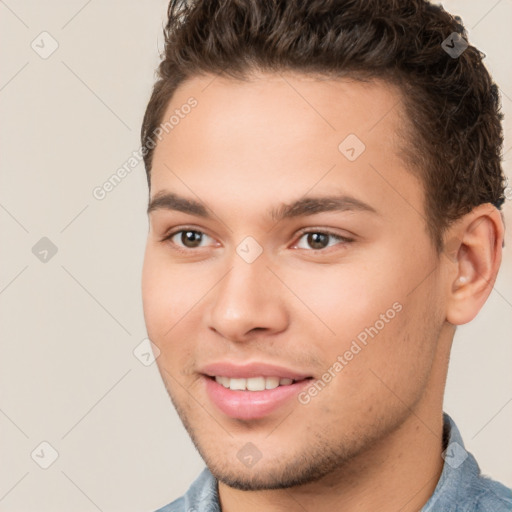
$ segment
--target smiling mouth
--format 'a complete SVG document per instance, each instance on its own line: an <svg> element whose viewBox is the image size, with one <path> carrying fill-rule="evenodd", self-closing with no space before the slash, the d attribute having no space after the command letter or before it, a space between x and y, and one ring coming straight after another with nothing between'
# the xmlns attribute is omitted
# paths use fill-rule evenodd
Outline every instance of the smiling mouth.
<svg viewBox="0 0 512 512"><path fill-rule="evenodd" d="M283 369L281 376L271 375L275 371L279 373L279 369L261 366L259 369L247 367L243 370L230 368L219 368L209 374L203 373L206 393L212 403L225 415L233 419L250 420L262 419L272 414L293 401L300 391L310 384L310 381L313 377ZM225 372L235 374L231 376L217 375ZM267 375L258 373L268 371Z"/></svg>
<svg viewBox="0 0 512 512"><path fill-rule="evenodd" d="M270 390L285 386L289 386L299 382L312 379L312 377L308 377L296 380L288 378L283 378L274 376L270 377L259 376L247 378L232 378L224 376L208 376L208 377L224 387L233 391L253 391L251 392Z"/></svg>

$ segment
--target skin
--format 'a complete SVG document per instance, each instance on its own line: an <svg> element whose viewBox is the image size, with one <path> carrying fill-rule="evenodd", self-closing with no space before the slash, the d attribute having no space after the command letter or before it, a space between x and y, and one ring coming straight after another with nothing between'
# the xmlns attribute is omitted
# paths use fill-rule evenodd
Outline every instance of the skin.
<svg viewBox="0 0 512 512"><path fill-rule="evenodd" d="M363 510L398 511L419 510L433 493L442 469L442 400L454 327L472 320L491 292L501 260L503 225L499 212L489 204L481 205L452 225L445 235L451 252L437 254L426 228L423 186L398 155L403 142L396 133L404 124L399 91L387 83L316 79L304 75L259 73L246 82L211 76L195 77L181 85L169 103L165 119L193 95L199 104L159 142L154 152L150 198L167 191L204 203L212 214L212 220L164 208L152 209L143 272L144 313L149 337L161 352L157 363L166 388L192 440L219 483L220 499L223 511L333 510L333 505L348 512ZM263 419L243 421L224 415L209 399L199 370L208 363L225 359L239 364L255 361L279 364L319 379L351 345L352 341L397 302L403 307L355 357L305 406L294 399ZM267 211L306 196L325 197L335 192L349 195L371 206L375 211L331 211L273 222ZM364 142L366 150L352 163L337 148L351 132ZM254 262L248 264L235 250L246 236L252 236L264 250ZM253 467L245 467L236 455L250 441L263 455ZM320 249L300 229L349 237L352 243L330 237ZM201 231L199 248L179 235L161 240L181 228Z"/></svg>

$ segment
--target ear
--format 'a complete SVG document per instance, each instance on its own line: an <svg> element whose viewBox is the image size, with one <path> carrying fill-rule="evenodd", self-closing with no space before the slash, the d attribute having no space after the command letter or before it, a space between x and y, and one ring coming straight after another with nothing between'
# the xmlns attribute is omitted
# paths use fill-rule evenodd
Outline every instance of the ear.
<svg viewBox="0 0 512 512"><path fill-rule="evenodd" d="M445 235L445 248L444 253L447 257L446 266L446 290L447 294L446 311L446 320L455 325L461 325L470 321L475 317L486 301L494 285L501 262L504 236L504 229L503 218L499 210L491 204L487 203L476 207L450 227Z"/></svg>

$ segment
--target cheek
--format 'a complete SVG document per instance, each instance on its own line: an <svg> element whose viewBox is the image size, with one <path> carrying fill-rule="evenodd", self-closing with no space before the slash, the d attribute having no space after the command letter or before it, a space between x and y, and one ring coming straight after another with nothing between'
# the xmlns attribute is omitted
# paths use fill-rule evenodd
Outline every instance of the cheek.
<svg viewBox="0 0 512 512"><path fill-rule="evenodd" d="M145 321L148 328L160 337L166 334L171 328L192 306L197 300L199 289L198 283L182 268L178 265L171 265L159 251L150 247L146 251L142 274L142 295Z"/></svg>
<svg viewBox="0 0 512 512"><path fill-rule="evenodd" d="M436 352L438 332L436 326L435 311L424 308L418 309L414 301L403 301L401 311L374 336L369 336L364 347L360 342L361 350L346 367L345 380L344 386L354 399L362 404L371 405L377 410L383 410L387 407L396 407L400 409L407 406L411 406L419 400L428 383Z"/></svg>
<svg viewBox="0 0 512 512"><path fill-rule="evenodd" d="M148 248L145 255L142 277L142 297L145 322L148 334L151 340L159 346L162 351L164 345L169 343L173 332L172 328L183 314L181 312L185 305L187 290L179 280L179 274L174 271L154 249Z"/></svg>
<svg viewBox="0 0 512 512"><path fill-rule="evenodd" d="M144 316L147 331L149 339L159 347L160 355L157 359L158 367L164 368L176 378L187 373L190 362L194 359L193 354L194 343L189 338L194 335L193 329L199 325L201 321L200 300L212 285L210 281L202 278L185 265L170 264L166 256L156 249L149 247L146 251L142 275L142 293ZM169 380L170 376L163 374L164 380ZM172 379L167 383L173 387Z"/></svg>
<svg viewBox="0 0 512 512"><path fill-rule="evenodd" d="M384 272L379 273L379 268L374 265L352 264L326 265L310 265L307 270L300 269L288 272L284 279L285 282L293 283L293 291L304 304L304 313L302 321L298 318L299 322L307 322L311 329L316 329L326 340L333 339L328 345L343 349L345 344L360 335L364 338L366 328L370 328L377 322L381 325L380 315L391 309L388 317L395 316L393 305L400 297L396 283L387 282L393 278Z"/></svg>
<svg viewBox="0 0 512 512"><path fill-rule="evenodd" d="M368 398L377 392L378 396L392 393L385 386L398 390L406 396L411 396L416 388L428 377L435 351L439 320L436 313L435 282L426 282L414 292L410 293L423 277L411 269L407 273L401 265L383 265L382 260L374 265L340 265L315 269L306 276L300 271L288 275L288 281L294 283L294 291L315 315L306 312L300 322L318 342L317 350L327 372L342 356L344 369L336 373L336 384L331 388L337 388L340 397L346 397L347 393L362 399Z"/></svg>
<svg viewBox="0 0 512 512"><path fill-rule="evenodd" d="M153 339L153 333L158 331L159 324L162 320L163 315L162 313L166 307L165 302L166 298L165 289L166 289L164 275L161 266L153 251L148 246L146 250L142 272L142 296L144 316L147 329L151 339Z"/></svg>

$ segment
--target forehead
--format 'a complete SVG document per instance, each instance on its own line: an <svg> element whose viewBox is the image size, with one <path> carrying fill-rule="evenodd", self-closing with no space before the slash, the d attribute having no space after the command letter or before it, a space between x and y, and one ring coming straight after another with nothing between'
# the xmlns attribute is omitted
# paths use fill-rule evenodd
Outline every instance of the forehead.
<svg viewBox="0 0 512 512"><path fill-rule="evenodd" d="M335 135L334 140L345 131L350 131L369 141L369 134L375 130L377 137L389 143L397 133L404 121L401 91L393 84L380 80L364 82L348 78L331 79L294 73L267 74L259 73L243 81L212 75L197 77L186 81L179 86L168 105L164 121L185 107L191 97L197 100L197 105L172 128L175 137L186 136L193 130L195 138L204 143L210 142L217 147L220 143L239 142L253 137L255 142L265 140L268 145L270 137L276 136L275 144L292 144L307 139L315 143L325 136ZM230 136L228 141L224 138L227 131Z"/></svg>
<svg viewBox="0 0 512 512"><path fill-rule="evenodd" d="M164 189L177 189L190 195L192 191L203 197L221 191L226 199L242 201L253 196L255 203L261 198L261 207L266 209L269 204L262 204L269 199L277 203L283 196L298 197L311 191L322 192L334 189L372 200L377 210L383 205L393 206L394 201L405 195L418 204L422 202L422 187L399 156L404 142L401 135L404 125L401 92L394 86L382 81L363 82L350 79L330 79L290 73L256 75L245 81L209 75L194 78L183 83L176 91L167 108L163 122L174 116L176 121L158 143L153 156L152 181L152 197ZM196 102L193 108L184 108L192 99Z"/></svg>

